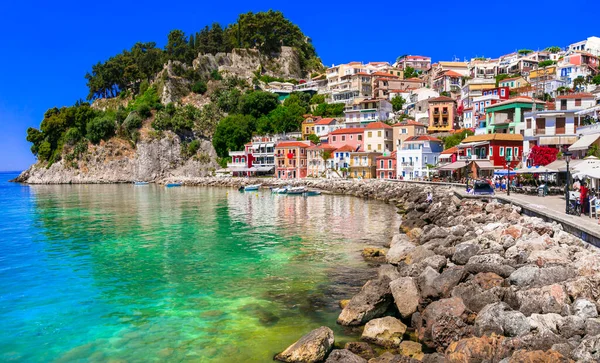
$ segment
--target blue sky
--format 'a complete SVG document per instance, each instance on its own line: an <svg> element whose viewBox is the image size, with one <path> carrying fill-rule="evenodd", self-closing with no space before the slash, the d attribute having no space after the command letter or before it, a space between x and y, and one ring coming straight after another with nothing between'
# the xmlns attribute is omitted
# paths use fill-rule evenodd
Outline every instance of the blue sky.
<svg viewBox="0 0 600 363"><path fill-rule="evenodd" d="M215 21L225 25L234 22L239 13L272 9L281 11L310 36L325 65L356 61L392 61L400 54L418 54L431 56L434 61L479 56L493 57L522 48L537 49L552 45L564 46L593 35L600 36L597 19L578 15L578 10L591 15L599 3L587 0L573 2L566 11L564 0L487 2L468 0L464 1L390 2L347 1L340 2L306 1L228 1L168 2L152 0L141 2L119 1L85 2L66 1L56 2L20 0L0 3L0 123L0 170L22 170L34 161L25 138L27 127L38 127L47 108L70 105L87 95L84 76L94 63L130 47L137 41L156 41L159 46L164 46L169 29L181 29L188 33L194 32Z"/></svg>

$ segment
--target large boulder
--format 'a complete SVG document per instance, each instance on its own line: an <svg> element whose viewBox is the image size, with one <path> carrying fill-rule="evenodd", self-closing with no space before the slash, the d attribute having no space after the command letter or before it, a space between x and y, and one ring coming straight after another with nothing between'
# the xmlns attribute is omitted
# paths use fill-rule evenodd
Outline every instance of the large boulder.
<svg viewBox="0 0 600 363"><path fill-rule="evenodd" d="M400 344L399 351L403 356L414 358L421 361L424 355L422 351L422 345L419 343L412 341L407 341L409 340L405 341L404 341Z"/></svg>
<svg viewBox="0 0 600 363"><path fill-rule="evenodd" d="M388 263L396 265L404 261L409 253L417 247L410 241L406 235L400 234L396 234L393 238L391 243L390 248L387 252L386 257Z"/></svg>
<svg viewBox="0 0 600 363"><path fill-rule="evenodd" d="M512 311L508 305L503 302L499 302L487 306L480 311L475 321L475 334L478 336L495 334L509 336L520 336L528 334L530 330L530 324L524 314L518 311Z"/></svg>
<svg viewBox="0 0 600 363"><path fill-rule="evenodd" d="M347 342L344 348L357 355L367 360L375 357L375 353L373 349L369 344L370 343L362 342Z"/></svg>
<svg viewBox="0 0 600 363"><path fill-rule="evenodd" d="M428 327L431 327L432 324L440 318L443 314L447 314L451 316L459 317L465 312L466 308L461 298L453 297L439 300L431 303L424 309L422 315L423 319Z"/></svg>
<svg viewBox="0 0 600 363"><path fill-rule="evenodd" d="M568 363L573 361L571 360L560 353L556 351L552 350L545 351L539 350L531 351L523 350L515 351L508 361L508 363Z"/></svg>
<svg viewBox="0 0 600 363"><path fill-rule="evenodd" d="M574 314L584 319L593 318L598 318L598 313L597 308L595 304L589 300L582 298L578 298L572 305L572 310Z"/></svg>
<svg viewBox="0 0 600 363"><path fill-rule="evenodd" d="M460 265L465 265L469 260L473 256L477 255L480 249L480 247L474 244L468 243L462 243L455 246L455 251L451 259L455 264Z"/></svg>
<svg viewBox="0 0 600 363"><path fill-rule="evenodd" d="M600 335L595 336L588 336L582 340L578 347L572 352L572 358L578 361L585 362L600 362Z"/></svg>
<svg viewBox="0 0 600 363"><path fill-rule="evenodd" d="M431 267L427 266L419 276L417 280L418 285L421 296L423 299L434 298L438 296L438 290L434 284L435 280L441 275Z"/></svg>
<svg viewBox="0 0 600 363"><path fill-rule="evenodd" d="M302 337L296 342L274 357L274 359L284 362L300 362L304 363L315 362L322 362L333 347L334 341L334 332L329 328L323 326L310 332Z"/></svg>
<svg viewBox="0 0 600 363"><path fill-rule="evenodd" d="M430 333L430 340L425 340L425 343L430 347L440 350L444 349L453 342L454 342L467 337L472 336L473 332L472 326L465 323L461 317L450 315L452 314L442 314L431 324L430 331L424 331L421 329L423 336L420 335L420 338L425 339L427 338L426 333Z"/></svg>
<svg viewBox="0 0 600 363"><path fill-rule="evenodd" d="M497 274L503 277L508 277L515 269L509 265L508 261L498 254L487 254L485 255L478 255L470 257L465 267L466 271L475 274L482 272L492 272Z"/></svg>
<svg viewBox="0 0 600 363"><path fill-rule="evenodd" d="M488 336L465 338L451 344L446 351L446 359L448 363L464 363L493 362L498 362L504 358L509 357L512 353L514 348L511 344L507 344L505 337L493 335Z"/></svg>
<svg viewBox="0 0 600 363"><path fill-rule="evenodd" d="M517 292L517 296L520 306L519 310L528 316L534 313L558 313L556 314L566 313L566 311L569 307L569 297L563 286L559 284L554 284L538 288L534 288Z"/></svg>
<svg viewBox="0 0 600 363"><path fill-rule="evenodd" d="M367 363L367 360L357 355L346 349L336 349L331 352L325 363Z"/></svg>
<svg viewBox="0 0 600 363"><path fill-rule="evenodd" d="M389 352L385 352L378 357L373 359L369 359L369 363L420 363L420 361L413 358L402 355L394 355L393 353Z"/></svg>
<svg viewBox="0 0 600 363"><path fill-rule="evenodd" d="M420 294L416 283L412 277L401 277L391 282L390 287L396 306L402 318L408 318L415 312L416 312L419 305L420 298Z"/></svg>
<svg viewBox="0 0 600 363"><path fill-rule="evenodd" d="M389 284L390 280L386 275L375 280L371 280L366 283L358 294L354 296L343 310L337 320L339 324L348 326L357 325L361 325L374 318L382 316L386 311L393 300Z"/></svg>
<svg viewBox="0 0 600 363"><path fill-rule="evenodd" d="M444 297L448 297L455 286L456 286L462 281L466 274L462 266L451 266L443 271L440 275L435 278L432 285L434 287L438 294Z"/></svg>
<svg viewBox="0 0 600 363"><path fill-rule="evenodd" d="M406 332L407 326L397 319L393 317L382 317L384 318L373 319L366 324L360 339L365 341L389 348L395 348L399 347L405 332Z"/></svg>
<svg viewBox="0 0 600 363"><path fill-rule="evenodd" d="M510 275L508 279L511 284L521 287L538 287L563 282L575 276L575 271L571 268L567 266L551 266L540 268L534 265L527 265L519 268Z"/></svg>

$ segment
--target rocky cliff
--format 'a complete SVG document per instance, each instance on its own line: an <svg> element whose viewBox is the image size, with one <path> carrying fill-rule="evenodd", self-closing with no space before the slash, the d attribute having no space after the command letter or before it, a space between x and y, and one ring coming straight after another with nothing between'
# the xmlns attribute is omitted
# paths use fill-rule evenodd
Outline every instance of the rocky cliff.
<svg viewBox="0 0 600 363"><path fill-rule="evenodd" d="M18 177L15 181L36 184L85 183L117 183L139 181L156 181L168 177L199 177L211 175L218 166L215 161L216 154L210 140L201 140L198 152L190 158L184 157L181 151L182 145L179 137L170 132L165 132L161 138L143 137L134 148L125 140L113 138L107 142L102 142L98 145L91 145L86 153L78 160L69 162L64 159L49 166L44 163L36 163Z"/></svg>

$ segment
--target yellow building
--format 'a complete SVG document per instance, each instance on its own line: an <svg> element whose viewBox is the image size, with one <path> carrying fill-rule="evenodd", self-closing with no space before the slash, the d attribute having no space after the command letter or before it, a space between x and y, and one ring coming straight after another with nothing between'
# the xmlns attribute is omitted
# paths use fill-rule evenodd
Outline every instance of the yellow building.
<svg viewBox="0 0 600 363"><path fill-rule="evenodd" d="M308 140L308 135L313 134L317 135L316 134L315 129L315 123L319 121L321 118L320 116L304 115L305 118L303 122L301 127L302 137L303 140Z"/></svg>
<svg viewBox="0 0 600 363"><path fill-rule="evenodd" d="M524 87L529 85L529 84L523 77L519 76L517 77L509 78L499 81L499 87L508 87L511 89Z"/></svg>
<svg viewBox="0 0 600 363"><path fill-rule="evenodd" d="M376 166L377 168L376 158L382 155L382 153L377 152L359 151L350 153L349 177L356 178L367 179L376 178Z"/></svg>
<svg viewBox="0 0 600 363"><path fill-rule="evenodd" d="M393 151L398 150L402 142L408 138L414 136L419 136L427 134L427 126L413 120L405 120L400 122L393 125Z"/></svg>

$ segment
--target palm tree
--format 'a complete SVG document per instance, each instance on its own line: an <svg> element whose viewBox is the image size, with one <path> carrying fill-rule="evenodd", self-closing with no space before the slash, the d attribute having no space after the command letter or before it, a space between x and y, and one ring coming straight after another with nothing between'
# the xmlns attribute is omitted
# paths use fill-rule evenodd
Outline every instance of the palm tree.
<svg viewBox="0 0 600 363"><path fill-rule="evenodd" d="M321 154L322 159L323 159L325 170L326 173L327 171L327 160L331 158L331 152L326 150L322 150L324 151Z"/></svg>

